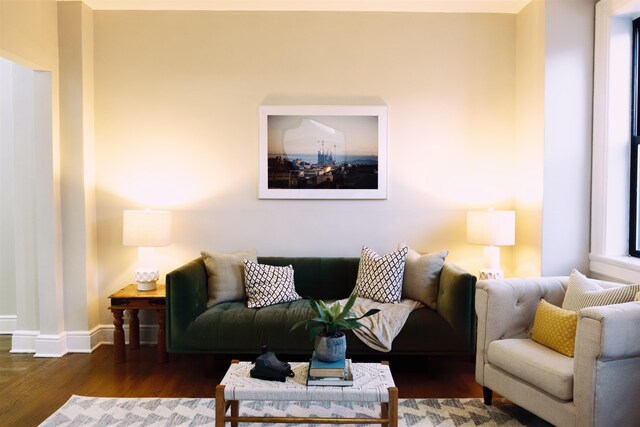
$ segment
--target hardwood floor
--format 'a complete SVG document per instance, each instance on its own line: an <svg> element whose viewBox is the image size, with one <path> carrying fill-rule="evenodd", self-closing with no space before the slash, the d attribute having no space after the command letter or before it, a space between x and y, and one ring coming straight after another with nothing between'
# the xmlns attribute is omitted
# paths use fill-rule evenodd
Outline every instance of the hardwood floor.
<svg viewBox="0 0 640 427"><path fill-rule="evenodd" d="M11 336L0 334L0 425L21 427L36 426L67 401L72 394L90 396L115 397L213 397L213 390L226 371L230 358L217 356L193 354L170 354L168 364L155 363L155 346L143 346L138 350L127 350L127 363L114 364L112 345L103 345L90 354L69 354L59 358L35 358L30 354L9 354ZM394 378L401 398L412 397L444 398L449 397L482 397L482 388L474 381L474 362L468 358L440 357L436 358L382 358L389 360Z"/></svg>

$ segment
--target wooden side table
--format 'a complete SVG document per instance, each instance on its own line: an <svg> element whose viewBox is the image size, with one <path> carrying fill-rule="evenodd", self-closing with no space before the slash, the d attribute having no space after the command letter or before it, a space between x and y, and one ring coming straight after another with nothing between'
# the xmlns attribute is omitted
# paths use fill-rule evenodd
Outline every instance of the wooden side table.
<svg viewBox="0 0 640 427"><path fill-rule="evenodd" d="M126 361L125 342L125 336L123 327L124 321L124 310L128 310L130 315L129 324L129 349L138 349L140 344L139 331L139 323L138 314L139 310L153 310L157 312L158 326L157 349L157 363L165 363L168 359L166 349L165 320L166 310L166 287L162 284L158 284L156 290L146 291L139 291L136 284L131 284L109 296L111 303L110 308L114 317L114 354L116 363L122 363Z"/></svg>

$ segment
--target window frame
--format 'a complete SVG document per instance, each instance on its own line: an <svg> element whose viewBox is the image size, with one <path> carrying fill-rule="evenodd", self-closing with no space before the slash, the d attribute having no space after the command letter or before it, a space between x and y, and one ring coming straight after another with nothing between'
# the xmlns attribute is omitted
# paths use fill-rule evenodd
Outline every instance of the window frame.
<svg viewBox="0 0 640 427"><path fill-rule="evenodd" d="M630 176L631 82L632 21L640 16L640 0L601 0L596 3L594 62L594 74L592 176L591 239L590 262L589 266L592 276L617 281L636 283L640 282L640 258L630 256L629 249Z"/></svg>
<svg viewBox="0 0 640 427"><path fill-rule="evenodd" d="M638 158L640 139L638 132L640 121L640 112L638 105L640 94L639 80L640 64L640 18L637 18L632 21L632 43L631 106L630 153L629 212L629 255L633 257L640 258L640 252L638 234L639 215L638 202L638 187L639 181L638 170Z"/></svg>

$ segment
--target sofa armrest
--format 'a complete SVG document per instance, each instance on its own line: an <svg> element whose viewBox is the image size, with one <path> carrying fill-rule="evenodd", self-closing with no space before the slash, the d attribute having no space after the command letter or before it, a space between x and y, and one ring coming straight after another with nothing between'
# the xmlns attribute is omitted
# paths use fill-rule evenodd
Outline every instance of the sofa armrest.
<svg viewBox="0 0 640 427"><path fill-rule="evenodd" d="M484 365L486 361L486 352L490 343L495 340L513 338L529 338L537 306L541 298L555 305L560 306L564 298L568 277L537 277L535 278L517 278L486 280L479 281L476 286L475 308L478 323L477 332L476 365L476 380L479 384L484 385Z"/></svg>
<svg viewBox="0 0 640 427"><path fill-rule="evenodd" d="M606 306L591 307L580 310L576 338L574 368L574 399L577 411L577 425L622 425L630 419L637 419L640 414L640 409L636 403L640 398L640 329L640 301Z"/></svg>
<svg viewBox="0 0 640 427"><path fill-rule="evenodd" d="M436 310L453 328L458 336L462 339L467 350L471 355L475 350L475 341L476 319L473 309L474 305L476 277L470 274L456 265L445 263L440 274L436 306Z"/></svg>
<svg viewBox="0 0 640 427"><path fill-rule="evenodd" d="M204 263L200 257L178 268L167 274L166 279L167 304L166 313L167 350L180 350L180 339L193 320L205 311L208 298L208 277Z"/></svg>

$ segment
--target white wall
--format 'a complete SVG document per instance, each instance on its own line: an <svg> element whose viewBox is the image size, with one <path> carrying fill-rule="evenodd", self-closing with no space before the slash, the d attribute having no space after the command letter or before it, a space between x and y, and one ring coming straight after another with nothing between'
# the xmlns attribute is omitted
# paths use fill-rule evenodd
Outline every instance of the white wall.
<svg viewBox="0 0 640 427"><path fill-rule="evenodd" d="M0 57L0 192L0 277L4 278L0 283L0 329L0 333L9 333L16 329L16 282L15 259L14 210L13 208L14 179L13 120L13 80L12 63Z"/></svg>
<svg viewBox="0 0 640 427"><path fill-rule="evenodd" d="M14 175L13 212L15 272L16 328L12 337L12 352L33 352L38 356L58 356L66 352L64 323L60 194L59 187L60 178L59 109L57 13L55 0L40 0L31 2L11 1L0 2L0 26L2 33L0 40L0 55L16 63L12 67L12 96L13 134L13 155Z"/></svg>
<svg viewBox="0 0 640 427"><path fill-rule="evenodd" d="M95 11L96 181L101 294L105 296L130 282L136 249L121 246L121 212L128 208L165 208L174 211L173 245L160 249L162 274L199 255L200 250L233 251L254 247L262 255L320 255L358 256L362 244L387 253L403 240L420 251L450 249L450 260L474 271L482 264L482 248L465 244L465 211L471 208L512 207L514 189L512 181L515 83L515 17L511 15L340 13L176 12ZM367 103L382 100L389 108L389 198L383 201L290 201L257 199L258 107L264 103ZM101 323L111 322L106 308L101 311Z"/></svg>
<svg viewBox="0 0 640 427"><path fill-rule="evenodd" d="M568 275L573 267L588 272L590 213L592 124L594 20L594 0L574 0L570 1L547 1L545 8L545 45L544 190L542 241L542 275Z"/></svg>

